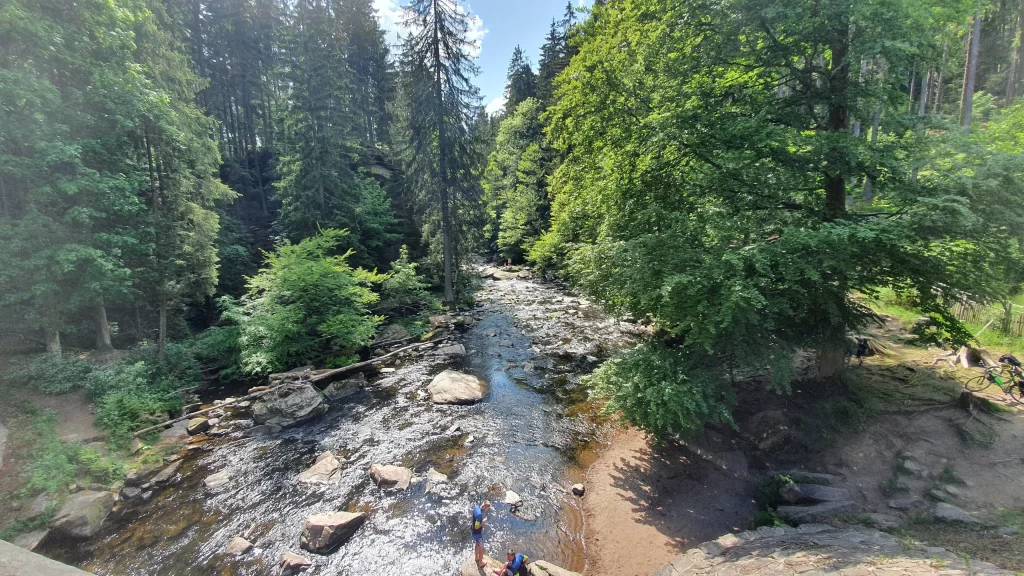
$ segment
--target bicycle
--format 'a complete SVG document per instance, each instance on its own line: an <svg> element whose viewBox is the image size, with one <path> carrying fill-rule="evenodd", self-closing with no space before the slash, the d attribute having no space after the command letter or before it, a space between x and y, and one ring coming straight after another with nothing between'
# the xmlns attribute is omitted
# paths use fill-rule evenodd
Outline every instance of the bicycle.
<svg viewBox="0 0 1024 576"><path fill-rule="evenodd" d="M964 385L967 390L973 392L980 392L995 383L1004 393L1009 395L1013 400L1019 403L1024 403L1024 374L1020 367L1009 363L1008 367L1003 365L986 367L984 374L970 379ZM1004 380L1006 373L1009 377Z"/></svg>

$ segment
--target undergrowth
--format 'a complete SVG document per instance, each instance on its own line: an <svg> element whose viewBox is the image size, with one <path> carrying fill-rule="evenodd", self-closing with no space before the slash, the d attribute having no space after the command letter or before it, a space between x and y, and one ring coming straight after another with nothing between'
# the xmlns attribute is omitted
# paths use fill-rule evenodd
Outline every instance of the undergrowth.
<svg viewBox="0 0 1024 576"><path fill-rule="evenodd" d="M792 478L782 475L777 476L760 481L755 487L755 501L758 507L758 511L750 522L750 529L755 529L762 526L784 526L789 524L777 513L777 507L784 502L780 493L780 489L793 482Z"/></svg>

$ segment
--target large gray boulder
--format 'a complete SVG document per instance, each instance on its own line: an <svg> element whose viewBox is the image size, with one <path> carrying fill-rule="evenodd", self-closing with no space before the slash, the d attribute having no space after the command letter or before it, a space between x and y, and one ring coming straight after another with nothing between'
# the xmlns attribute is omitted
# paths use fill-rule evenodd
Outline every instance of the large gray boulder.
<svg viewBox="0 0 1024 576"><path fill-rule="evenodd" d="M319 514L308 517L300 539L300 546L307 551L319 554L327 554L349 539L364 522L366 517L363 513L335 512L326 514Z"/></svg>
<svg viewBox="0 0 1024 576"><path fill-rule="evenodd" d="M314 464L310 468L303 472L298 476L297 481L301 483L312 484L338 484L341 480L341 463L330 450L318 456Z"/></svg>
<svg viewBox="0 0 1024 576"><path fill-rule="evenodd" d="M807 506L778 506L777 511L779 515L785 519L799 524L801 523L822 521L838 514L849 512L855 504L851 501L838 501L836 502L825 502L818 504Z"/></svg>
<svg viewBox="0 0 1024 576"><path fill-rule="evenodd" d="M967 512L957 507L947 503L937 503L934 513L937 519L949 522L955 522L971 524L981 524L981 521L967 513Z"/></svg>
<svg viewBox="0 0 1024 576"><path fill-rule="evenodd" d="M485 391L485 386L483 381L477 377L452 370L446 370L434 377L427 389L433 403L440 404L472 404L483 399Z"/></svg>
<svg viewBox="0 0 1024 576"><path fill-rule="evenodd" d="M366 382L364 377L337 381L332 383L323 390L323 394L331 401L338 401L354 395L361 391L364 387Z"/></svg>
<svg viewBox="0 0 1024 576"><path fill-rule="evenodd" d="M392 487L398 490L404 490L408 488L413 476L412 470L398 466L373 464L369 470L369 475L379 486Z"/></svg>
<svg viewBox="0 0 1024 576"><path fill-rule="evenodd" d="M253 415L255 424L288 427L322 415L328 410L328 406L324 401L320 393L312 385L303 383L282 385L273 391L266 394L253 407Z"/></svg>
<svg viewBox="0 0 1024 576"><path fill-rule="evenodd" d="M103 522L114 506L114 494L104 491L100 492L85 490L71 495L67 501L50 523L51 529L73 537L86 538L93 536L100 528Z"/></svg>
<svg viewBox="0 0 1024 576"><path fill-rule="evenodd" d="M850 495L847 489L810 484L790 483L781 487L779 491L782 498L787 502L792 504L801 503L813 503L843 501L850 500Z"/></svg>

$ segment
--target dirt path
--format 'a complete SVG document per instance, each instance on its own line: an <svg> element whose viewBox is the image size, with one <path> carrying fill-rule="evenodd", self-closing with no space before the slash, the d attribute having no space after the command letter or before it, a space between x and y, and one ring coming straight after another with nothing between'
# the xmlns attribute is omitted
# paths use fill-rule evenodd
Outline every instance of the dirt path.
<svg viewBox="0 0 1024 576"><path fill-rule="evenodd" d="M753 483L742 470L728 471L681 448L652 450L642 433L633 428L619 433L589 470L587 479L588 493L584 500L587 523L588 576L646 576L684 550L726 533L745 530L755 508L752 499Z"/></svg>

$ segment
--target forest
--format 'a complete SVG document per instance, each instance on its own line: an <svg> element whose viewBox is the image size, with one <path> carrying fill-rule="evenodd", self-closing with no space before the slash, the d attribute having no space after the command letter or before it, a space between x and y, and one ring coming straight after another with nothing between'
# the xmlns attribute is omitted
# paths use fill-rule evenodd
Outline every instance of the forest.
<svg viewBox="0 0 1024 576"><path fill-rule="evenodd" d="M476 259L528 266L546 278L565 282L612 313L650 325L652 337L603 365L589 378L594 392L644 431L663 436L690 434L709 422L729 423L735 379L758 372L780 393L791 389L795 355L812 350L820 382L841 379L849 336L872 315L863 298L892 290L932 318L936 341L956 348L973 338L950 308L961 300L1011 304L1024 285L1024 4L1004 1L607 0L587 9L568 4L535 58L518 47L509 60L504 110L486 113L479 95L467 9L455 0L410 0L397 43L385 32L370 0L7 0L0 12L0 341L7 355L25 358L15 374L52 394L84 387L98 407L99 425L123 441L158 414L182 408L178 390L210 381L250 381L301 365L339 367L366 358L370 344L423 336L433 313L472 307Z"/></svg>

